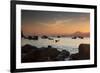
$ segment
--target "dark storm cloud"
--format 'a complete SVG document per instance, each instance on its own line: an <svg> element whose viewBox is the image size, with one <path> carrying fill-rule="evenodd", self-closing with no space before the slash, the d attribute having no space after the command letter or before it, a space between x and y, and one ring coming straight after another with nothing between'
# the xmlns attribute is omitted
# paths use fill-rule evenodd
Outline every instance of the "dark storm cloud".
<svg viewBox="0 0 100 73"><path fill-rule="evenodd" d="M89 16L90 18L89 13L82 13L68 12L60 12L46 11L42 11L28 10L22 10L21 13L22 25L24 25L24 23L28 22L34 24L35 25L37 25L49 23L53 24L51 23L56 23L56 21L62 20L66 21L70 19L75 22L87 20L89 20ZM65 21L64 23L66 23Z"/></svg>

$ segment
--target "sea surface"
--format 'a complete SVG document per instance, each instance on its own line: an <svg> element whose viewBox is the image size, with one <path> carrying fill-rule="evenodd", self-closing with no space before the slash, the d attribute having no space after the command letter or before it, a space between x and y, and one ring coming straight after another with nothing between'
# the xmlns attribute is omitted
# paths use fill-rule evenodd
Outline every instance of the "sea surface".
<svg viewBox="0 0 100 73"><path fill-rule="evenodd" d="M59 51L66 50L70 52L72 54L78 53L78 48L80 44L90 44L90 40L89 37L85 37L82 39L76 38L78 39L73 39L70 37L59 37L61 38L53 37L49 37L53 39L54 40L46 39L42 39L40 36L38 40L31 40L23 38L21 40L21 46L23 46L27 44L31 44L30 45L38 47L38 48L43 47L48 47L48 45L52 45L51 46L58 49ZM58 40L57 42L55 41Z"/></svg>

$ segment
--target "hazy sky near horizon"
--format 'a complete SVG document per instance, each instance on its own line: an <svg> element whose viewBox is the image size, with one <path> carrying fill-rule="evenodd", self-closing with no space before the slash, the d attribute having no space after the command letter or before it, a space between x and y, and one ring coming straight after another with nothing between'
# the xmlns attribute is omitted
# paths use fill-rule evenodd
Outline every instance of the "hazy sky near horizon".
<svg viewBox="0 0 100 73"><path fill-rule="evenodd" d="M21 13L21 22L22 30L25 35L61 35L70 34L78 31L83 32L90 32L90 14L88 13L70 12L61 12L47 11L43 11L27 10L22 10Z"/></svg>

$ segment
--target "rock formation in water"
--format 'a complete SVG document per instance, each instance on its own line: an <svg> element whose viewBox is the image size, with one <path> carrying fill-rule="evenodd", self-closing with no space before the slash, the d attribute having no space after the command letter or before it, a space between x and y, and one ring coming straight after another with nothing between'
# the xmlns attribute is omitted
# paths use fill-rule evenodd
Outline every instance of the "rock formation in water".
<svg viewBox="0 0 100 73"><path fill-rule="evenodd" d="M79 36L73 36L72 39L78 39L76 38L82 39L85 37Z"/></svg>
<svg viewBox="0 0 100 73"><path fill-rule="evenodd" d="M59 42L61 40L55 40L55 43Z"/></svg>
<svg viewBox="0 0 100 73"><path fill-rule="evenodd" d="M64 50L62 50L58 56L57 55L56 60L61 61L63 61L70 56L70 53L68 51Z"/></svg>
<svg viewBox="0 0 100 73"><path fill-rule="evenodd" d="M24 62L22 63L27 62L40 62L44 61L42 62L47 61L61 61L65 60L65 58L69 56L69 52L68 52L65 50L61 51L61 52L57 50L57 49L52 47L52 46L49 45L49 46L45 48L46 47L38 48L34 46L28 45L28 44L24 46L23 45L21 52L22 50L21 55L21 62Z"/></svg>
<svg viewBox="0 0 100 73"><path fill-rule="evenodd" d="M49 36L44 35L40 38L45 39L49 38L47 37Z"/></svg>
<svg viewBox="0 0 100 73"><path fill-rule="evenodd" d="M49 40L55 40L52 38L48 37Z"/></svg>
<svg viewBox="0 0 100 73"><path fill-rule="evenodd" d="M57 38L60 38L62 36L57 36Z"/></svg>
<svg viewBox="0 0 100 73"><path fill-rule="evenodd" d="M81 60L90 59L90 45L88 44L80 44L79 47L79 53L76 54L72 54L71 56L71 60Z"/></svg>
<svg viewBox="0 0 100 73"><path fill-rule="evenodd" d="M70 60L83 60L90 59L90 45L88 44L80 44L78 50L80 51L78 53L70 55L70 52L69 52L65 50L60 51L56 49L58 48L54 48L50 45L47 46L49 47L44 47L38 48L34 46L28 45L29 44L25 45L24 45L21 50L21 61L22 63L31 62L37 62L52 61L65 61L65 59L70 57Z"/></svg>

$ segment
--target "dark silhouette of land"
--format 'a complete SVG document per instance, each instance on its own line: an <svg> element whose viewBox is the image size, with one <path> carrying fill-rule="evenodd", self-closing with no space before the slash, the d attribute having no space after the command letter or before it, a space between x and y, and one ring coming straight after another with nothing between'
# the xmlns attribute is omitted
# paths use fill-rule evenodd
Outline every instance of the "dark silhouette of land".
<svg viewBox="0 0 100 73"><path fill-rule="evenodd" d="M79 52L75 54L69 54L71 53L65 50L60 51L56 49L58 48L53 48L52 46L48 45L48 47L44 47L38 48L34 46L32 46L28 44L27 44L23 46L22 45L21 52L21 61L22 63L31 62L38 62L53 61L65 61L66 58L69 58L69 60L83 60L90 59L90 45L88 44L80 44L78 50L79 48Z"/></svg>
<svg viewBox="0 0 100 73"><path fill-rule="evenodd" d="M28 44L24 46L23 46L21 50L22 51L21 54L22 52L21 57L21 62L36 62L49 61L61 61L68 57L69 56L69 52L65 50L61 51L61 52L57 50L58 49L51 47L53 46L49 46L45 48L46 47L38 48L34 46L28 45Z"/></svg>

